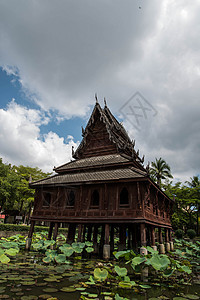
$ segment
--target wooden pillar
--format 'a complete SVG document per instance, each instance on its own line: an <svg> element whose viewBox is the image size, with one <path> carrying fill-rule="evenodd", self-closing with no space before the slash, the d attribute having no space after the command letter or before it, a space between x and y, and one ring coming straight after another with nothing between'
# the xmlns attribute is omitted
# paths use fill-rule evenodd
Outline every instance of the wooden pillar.
<svg viewBox="0 0 200 300"><path fill-rule="evenodd" d="M51 240L53 230L54 224L54 222L50 222L50 224L48 234L48 238L46 239Z"/></svg>
<svg viewBox="0 0 200 300"><path fill-rule="evenodd" d="M105 241L103 249L103 258L105 259L109 259L110 257L110 246L109 242L110 228L109 224L105 224Z"/></svg>
<svg viewBox="0 0 200 300"><path fill-rule="evenodd" d="M146 246L146 232L145 223L141 223L140 226L141 241L141 246Z"/></svg>
<svg viewBox="0 0 200 300"><path fill-rule="evenodd" d="M169 241L172 241L172 238L171 229L169 229Z"/></svg>
<svg viewBox="0 0 200 300"><path fill-rule="evenodd" d="M169 241L169 232L167 228L165 228L165 242L168 243Z"/></svg>
<svg viewBox="0 0 200 300"><path fill-rule="evenodd" d="M159 239L159 243L162 244L163 244L162 230L160 226L158 229Z"/></svg>
<svg viewBox="0 0 200 300"><path fill-rule="evenodd" d="M111 254L114 250L114 226L112 223L110 233L110 244Z"/></svg>
<svg viewBox="0 0 200 300"><path fill-rule="evenodd" d="M88 225L87 239L87 241L91 241L92 229L92 225Z"/></svg>
<svg viewBox="0 0 200 300"><path fill-rule="evenodd" d="M70 223L68 229L67 243L68 243L70 244L74 242L75 235L76 229L76 224L72 223Z"/></svg>
<svg viewBox="0 0 200 300"><path fill-rule="evenodd" d="M55 240L56 241L58 233L59 224L57 221L55 224L53 236L53 240Z"/></svg>
<svg viewBox="0 0 200 300"><path fill-rule="evenodd" d="M118 250L120 251L126 249L126 228L125 224L121 224L119 228L119 248Z"/></svg>
<svg viewBox="0 0 200 300"><path fill-rule="evenodd" d="M82 241L83 242L85 242L86 228L86 224L84 224L83 232Z"/></svg>
<svg viewBox="0 0 200 300"><path fill-rule="evenodd" d="M31 221L31 223L29 231L28 238L32 238L33 233L34 231L35 221Z"/></svg>
<svg viewBox="0 0 200 300"><path fill-rule="evenodd" d="M137 233L137 231L136 224L133 224L132 229L132 247L136 250L138 246Z"/></svg>
<svg viewBox="0 0 200 300"><path fill-rule="evenodd" d="M155 246L155 229L153 225L151 228L151 246Z"/></svg>
<svg viewBox="0 0 200 300"><path fill-rule="evenodd" d="M94 225L93 234L93 241L94 253L98 253L98 246L97 242L98 234L98 225Z"/></svg>
<svg viewBox="0 0 200 300"><path fill-rule="evenodd" d="M80 224L78 226L78 242L81 242L82 238L83 226L84 225Z"/></svg>
<svg viewBox="0 0 200 300"><path fill-rule="evenodd" d="M132 248L131 243L132 245L131 231L131 225L128 225L128 249L131 249Z"/></svg>
<svg viewBox="0 0 200 300"><path fill-rule="evenodd" d="M34 231L35 221L31 221L31 223L29 231L28 238L26 240L26 247L25 245L26 250L30 250L32 239L33 233Z"/></svg>
<svg viewBox="0 0 200 300"><path fill-rule="evenodd" d="M110 228L109 224L105 224L105 244L108 245L109 245L109 239L110 231L109 233Z"/></svg>
<svg viewBox="0 0 200 300"><path fill-rule="evenodd" d="M102 225L101 231L100 246L100 253L102 253L104 243L105 233L105 225Z"/></svg>

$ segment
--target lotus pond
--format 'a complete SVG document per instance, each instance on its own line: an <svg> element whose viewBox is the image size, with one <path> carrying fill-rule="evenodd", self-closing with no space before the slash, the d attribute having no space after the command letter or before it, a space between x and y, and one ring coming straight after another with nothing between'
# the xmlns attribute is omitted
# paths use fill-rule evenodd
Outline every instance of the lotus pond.
<svg viewBox="0 0 200 300"><path fill-rule="evenodd" d="M200 276L199 272L200 268L199 264L200 260L200 242L193 243L183 240L175 240L175 251L166 255L162 255L148 247L148 256L142 256L133 252L133 250L114 252L113 259L107 262L99 259L93 253L93 246L91 242L80 243L76 242L71 245L66 244L66 237L61 234L56 243L53 241L46 240L46 233L34 234L31 251L28 252L24 251L26 237L19 235L0 239L0 299L20 299L24 300L45 299L71 300L86 299L118 300L129 299L148 299L152 300L157 299L171 299L175 300L188 299L199 299L200 291Z"/></svg>

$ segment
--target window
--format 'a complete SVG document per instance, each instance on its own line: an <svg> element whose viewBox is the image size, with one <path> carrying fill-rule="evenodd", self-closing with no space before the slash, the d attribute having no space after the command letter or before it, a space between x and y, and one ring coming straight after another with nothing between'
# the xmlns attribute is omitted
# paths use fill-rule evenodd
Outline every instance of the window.
<svg viewBox="0 0 200 300"><path fill-rule="evenodd" d="M96 190L94 190L92 194L91 201L91 206L93 206L98 207L99 205L99 192Z"/></svg>
<svg viewBox="0 0 200 300"><path fill-rule="evenodd" d="M51 199L51 194L46 192L43 194L43 207L50 207Z"/></svg>
<svg viewBox="0 0 200 300"><path fill-rule="evenodd" d="M73 207L75 204L75 194L73 190L71 190L67 195L66 207L67 206Z"/></svg>
<svg viewBox="0 0 200 300"><path fill-rule="evenodd" d="M128 206L129 204L128 190L125 188L123 188L120 193L120 206Z"/></svg>

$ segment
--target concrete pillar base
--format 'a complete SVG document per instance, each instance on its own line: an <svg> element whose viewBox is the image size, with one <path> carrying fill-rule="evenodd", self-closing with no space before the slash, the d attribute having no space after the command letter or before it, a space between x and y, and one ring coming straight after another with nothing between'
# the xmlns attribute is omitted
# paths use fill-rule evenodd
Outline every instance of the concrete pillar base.
<svg viewBox="0 0 200 300"><path fill-rule="evenodd" d="M169 252L170 250L170 243L168 242L165 243L165 248L166 252Z"/></svg>
<svg viewBox="0 0 200 300"><path fill-rule="evenodd" d="M146 267L142 269L141 272L141 280L144 282L148 282L148 267Z"/></svg>
<svg viewBox="0 0 200 300"><path fill-rule="evenodd" d="M164 244L159 244L159 253L161 254L165 254L165 249Z"/></svg>
<svg viewBox="0 0 200 300"><path fill-rule="evenodd" d="M105 259L109 259L110 257L110 245L104 244L103 249L103 258Z"/></svg>
<svg viewBox="0 0 200 300"><path fill-rule="evenodd" d="M25 248L26 250L30 250L32 239L33 238L27 238L26 240L26 244Z"/></svg>
<svg viewBox="0 0 200 300"><path fill-rule="evenodd" d="M148 253L147 249L145 247L141 247L140 250L140 254L143 255L147 255Z"/></svg>
<svg viewBox="0 0 200 300"><path fill-rule="evenodd" d="M170 251L174 251L174 245L172 241L169 242L170 246Z"/></svg>
<svg viewBox="0 0 200 300"><path fill-rule="evenodd" d="M157 246L151 246L154 251L157 251Z"/></svg>

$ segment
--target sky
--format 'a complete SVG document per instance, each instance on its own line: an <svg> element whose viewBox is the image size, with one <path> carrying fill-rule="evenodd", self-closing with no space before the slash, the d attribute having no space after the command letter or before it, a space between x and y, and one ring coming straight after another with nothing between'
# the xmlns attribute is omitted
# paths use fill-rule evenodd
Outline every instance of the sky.
<svg viewBox="0 0 200 300"><path fill-rule="evenodd" d="M174 179L184 181L200 173L200 29L199 17L200 13L200 0L125 0L76 0L72 1L64 0L18 0L16 5L16 0L0 0L0 156L6 164L37 166L46 172L51 172L54 166L58 166L71 160L72 146L77 147L81 140L81 126L85 127L95 104L95 93L97 93L99 104L104 106L104 96L111 111L123 124L131 138L136 140L135 148L140 150L140 156L145 155L145 164L161 157L170 165Z"/></svg>

